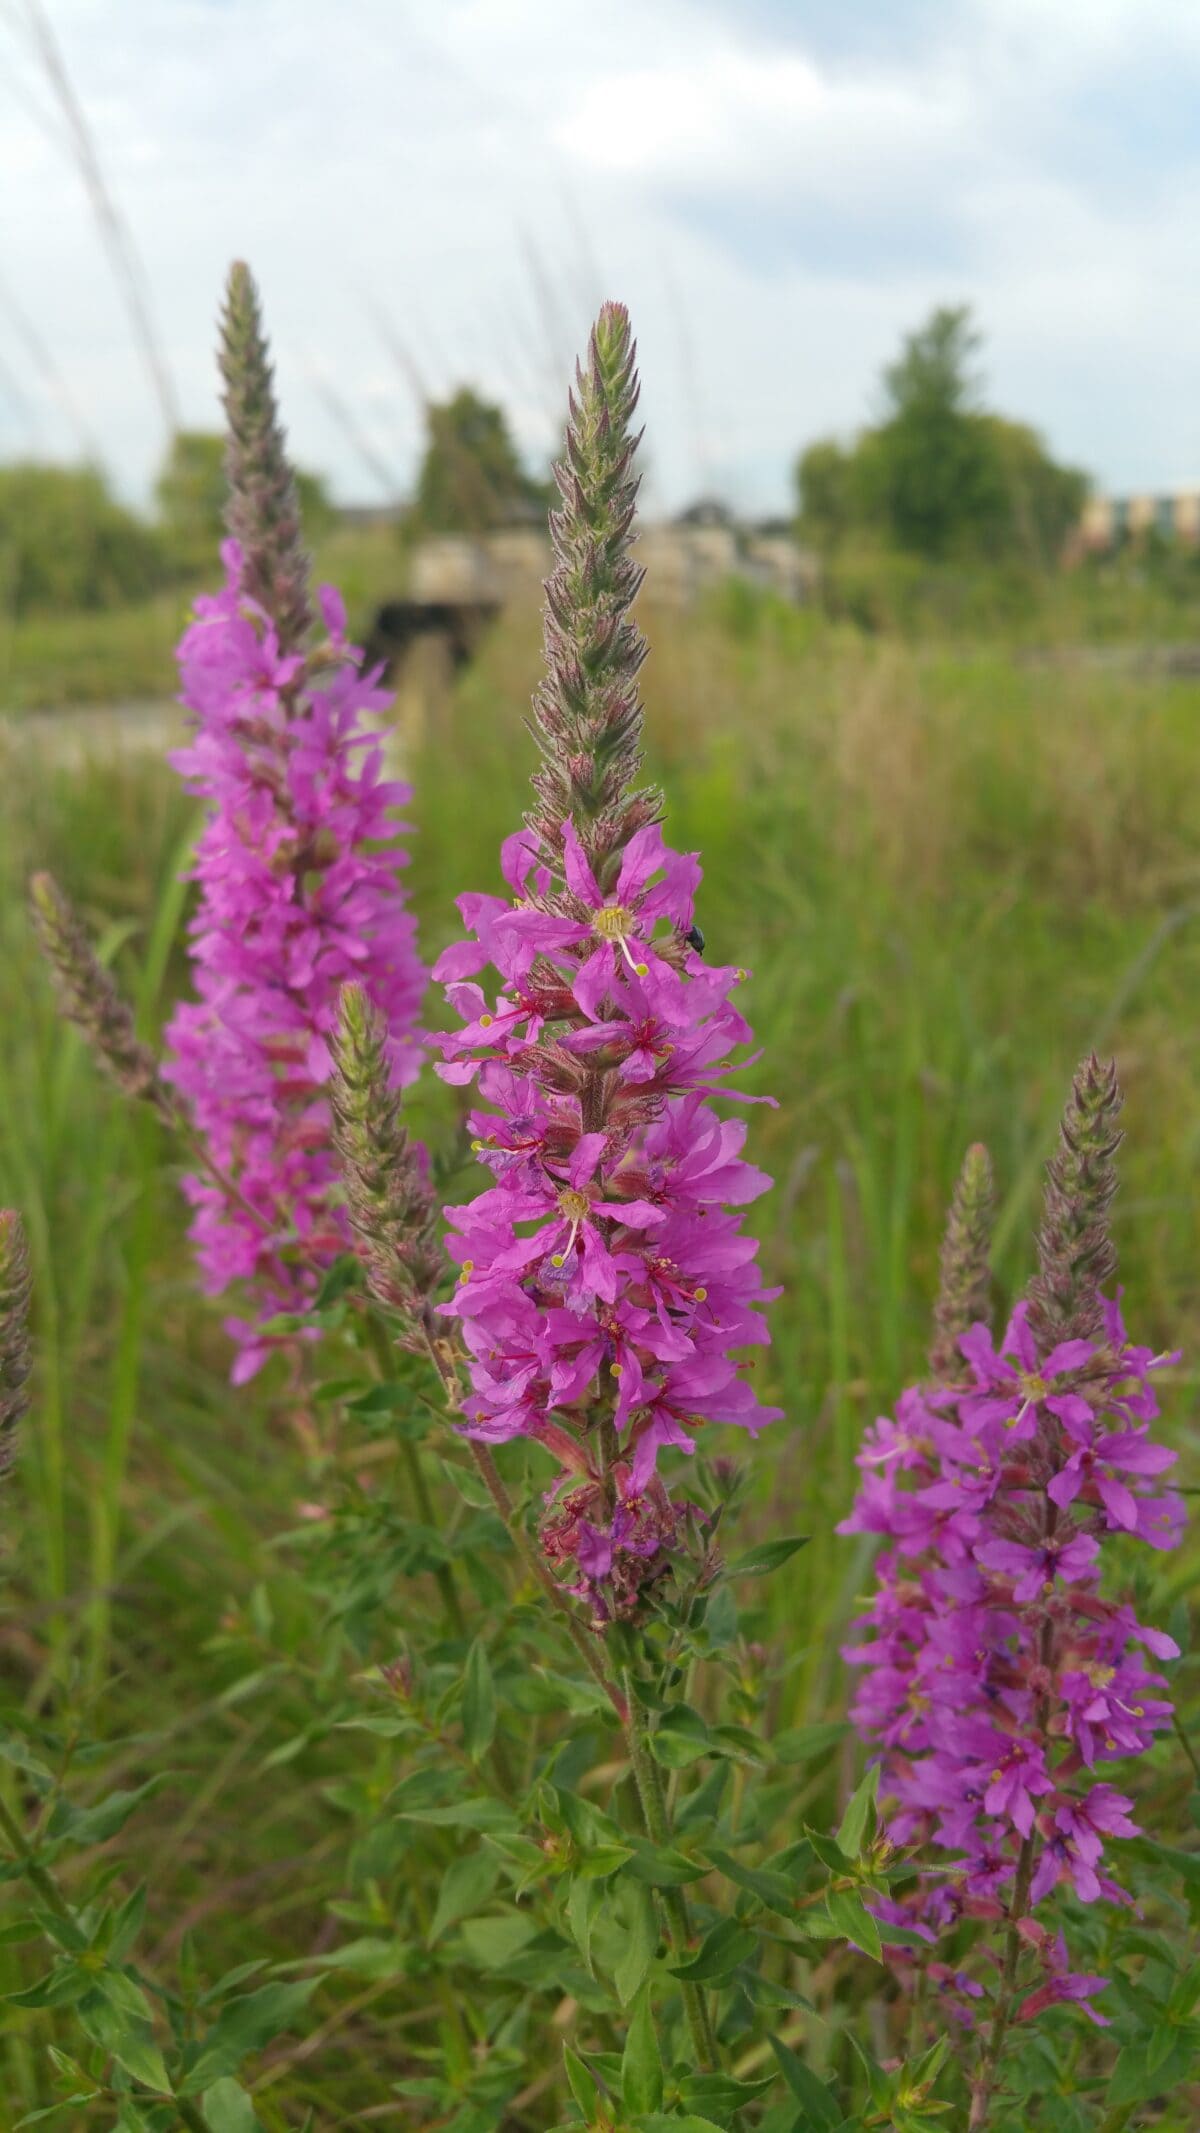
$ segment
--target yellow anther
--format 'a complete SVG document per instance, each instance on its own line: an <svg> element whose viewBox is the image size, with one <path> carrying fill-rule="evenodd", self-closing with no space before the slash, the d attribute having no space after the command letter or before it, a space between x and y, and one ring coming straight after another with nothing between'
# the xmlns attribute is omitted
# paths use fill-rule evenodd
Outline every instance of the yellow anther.
<svg viewBox="0 0 1200 2133"><path fill-rule="evenodd" d="M698 1303L702 1303L707 1299L708 1291L704 1286L698 1286L693 1292L693 1299Z"/></svg>
<svg viewBox="0 0 1200 2133"><path fill-rule="evenodd" d="M558 1205L561 1212L566 1219L574 1224L581 1222L589 1213L591 1204L587 1195L573 1188L565 1188L558 1193Z"/></svg>
<svg viewBox="0 0 1200 2133"><path fill-rule="evenodd" d="M592 924L592 930L601 940L612 941L622 939L633 927L633 916L625 907L618 905L608 905L601 908L595 913Z"/></svg>
<svg viewBox="0 0 1200 2133"><path fill-rule="evenodd" d="M479 1018L479 1025L482 1030L491 1027L494 1019L490 1013L484 1013Z"/></svg>

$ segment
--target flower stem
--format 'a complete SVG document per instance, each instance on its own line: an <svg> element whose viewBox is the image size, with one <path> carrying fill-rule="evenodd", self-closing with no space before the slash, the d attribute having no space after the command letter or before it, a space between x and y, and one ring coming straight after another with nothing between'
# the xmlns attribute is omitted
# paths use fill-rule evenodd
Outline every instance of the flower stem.
<svg viewBox="0 0 1200 2133"><path fill-rule="evenodd" d="M500 1517L509 1532L525 1566L551 1601L589 1672L604 1691L623 1725L627 1723L628 1713L622 1695L600 1656L594 1642L577 1617L525 1531L504 1482L486 1445L474 1439L468 1439L479 1472Z"/></svg>
<svg viewBox="0 0 1200 2133"><path fill-rule="evenodd" d="M21 1870L47 1906L59 1919L75 1925L76 1921L70 1906L62 1894L54 1877L37 1859L20 1826L4 1801L0 1798L0 1829L19 1863Z"/></svg>
<svg viewBox="0 0 1200 2133"><path fill-rule="evenodd" d="M437 1531L437 1520L417 1447L409 1438L401 1436L400 1446L413 1503L421 1522L432 1531ZM463 1637L468 1633L460 1597L452 1566L444 1562L433 1573L443 1603L448 1627L455 1636ZM373 1313L367 1319L370 1347L381 1381L386 1383L392 1375L393 1364L392 1348L386 1331Z"/></svg>
<svg viewBox="0 0 1200 2133"><path fill-rule="evenodd" d="M625 1697L628 1713L625 1728L633 1770L648 1834L655 1845L669 1845L671 1832L659 1770L650 1750L643 1709L637 1699L629 1671L625 1673ZM679 1979L690 2039L696 2058L696 2071L717 2071L719 2051L703 1986ZM686 1961L690 1952L690 1924L686 1900L680 1888L660 1889L668 1939L677 1962Z"/></svg>
<svg viewBox="0 0 1200 2133"><path fill-rule="evenodd" d="M1015 1997L1017 1968L1021 1951L1020 1923L1027 1913L1034 1861L1035 1841L1032 1834L1023 1840L1018 1860L1000 1983L986 2051L974 2086L967 2133L980 2133L986 2126L998 2079Z"/></svg>

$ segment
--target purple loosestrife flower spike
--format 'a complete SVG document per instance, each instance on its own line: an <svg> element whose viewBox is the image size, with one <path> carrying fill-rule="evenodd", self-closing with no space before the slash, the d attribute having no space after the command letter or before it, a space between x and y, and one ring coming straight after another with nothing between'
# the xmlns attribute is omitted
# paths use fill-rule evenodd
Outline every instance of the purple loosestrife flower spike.
<svg viewBox="0 0 1200 2133"><path fill-rule="evenodd" d="M629 316L623 305L608 303L602 308L591 337L587 363L578 365L562 459L554 471L563 506L549 518L556 564L545 586L544 635L546 674L533 699L534 730L544 761L532 780L539 804L527 818L552 863L561 863L562 824L570 818L602 887L609 887L618 856L637 829L661 817L663 800L657 790L630 790L641 764L640 739L643 715L636 679L648 648L628 613L644 576L629 553L639 480L631 470L639 437L630 433L639 390Z"/></svg>
<svg viewBox="0 0 1200 2133"><path fill-rule="evenodd" d="M192 740L171 760L207 810L192 869L201 894L190 930L197 999L179 1006L166 1032L171 1052L163 1077L179 1091L211 1171L184 1181L195 1210L191 1231L209 1293L246 1281L256 1306L253 1318L226 1321L238 1348L234 1381L253 1376L277 1338L268 1321L310 1309L323 1273L351 1239L332 1142L328 1086L340 988L351 979L362 985L383 1018L387 1077L395 1089L414 1078L423 1055L416 1024L425 980L398 875L408 858L397 846L396 808L411 798L409 787L384 778L382 747L365 722L390 700L360 673L339 594L327 586L319 595L324 637L307 655L294 648L299 616L289 591L300 548L278 498L282 445L274 418L256 304L236 276L231 293L251 356L243 446L252 431L263 450L247 460L243 495L259 497L244 524L265 546L255 559L234 539L223 544L226 582L219 594L200 598L179 648L183 700L191 714Z"/></svg>
<svg viewBox="0 0 1200 2133"><path fill-rule="evenodd" d="M934 1312L934 1341L929 1353L930 1369L939 1381L962 1369L957 1342L973 1323L988 1320L990 1281L989 1255L994 1208L992 1164L987 1149L977 1142L968 1149L954 1190L940 1256L939 1290Z"/></svg>
<svg viewBox="0 0 1200 2133"><path fill-rule="evenodd" d="M334 1141L341 1163L349 1218L370 1289L378 1299L399 1313L413 1332L446 1266L436 1229L435 1203L424 1150L411 1142L401 1119L400 1100L390 1083L384 1020L360 985L350 983L342 988L339 1021L333 1042L334 1073L330 1088Z"/></svg>
<svg viewBox="0 0 1200 2133"><path fill-rule="evenodd" d="M32 1364L29 1319L32 1281L28 1250L20 1217L12 1210L0 1210L0 1480L11 1471L14 1458L16 1430L28 1406L27 1384Z"/></svg>
<svg viewBox="0 0 1200 2133"><path fill-rule="evenodd" d="M750 1029L733 1001L745 971L704 962L693 929L700 860L668 849L656 821L658 796L627 791L639 765L636 674L643 648L625 613L639 581L627 552L635 495L628 424L637 393L627 315L611 304L600 315L574 402L555 533L558 564L547 589L547 676L535 703L543 763L534 781L540 805L501 851L509 897L465 894L458 905L473 938L447 948L436 969L465 1025L442 1039L444 1080L479 1083L482 1102L470 1117L474 1150L491 1175L487 1191L448 1212L460 1284L445 1313L458 1320L471 1374L463 1425L478 1440L537 1437L561 1463L565 1496L553 1491L542 1535L544 1552L588 1604L596 1627L636 1613L668 1565L682 1519L656 1469L661 1449L693 1451L698 1429L736 1422L754 1433L779 1411L761 1406L737 1356L769 1336L758 1306L769 1299L741 1213L771 1182L742 1158L745 1130L712 1106ZM473 979L490 964L500 989L491 997Z"/></svg>
<svg viewBox="0 0 1200 2133"><path fill-rule="evenodd" d="M229 274L219 356L227 421L227 528L243 552L242 590L272 618L281 652L293 651L303 643L314 622L309 596L309 565L303 542L297 490L274 397L273 378L256 284L246 264L235 261Z"/></svg>
<svg viewBox="0 0 1200 2133"><path fill-rule="evenodd" d="M1030 1325L1040 1347L1047 1350L1065 1338L1093 1338L1105 1322L1101 1288L1116 1270L1116 1255L1109 1229L1109 1212L1117 1183L1114 1157L1123 1137L1116 1123L1123 1101L1113 1061L1103 1065L1093 1053L1078 1069L1060 1128L1060 1148L1048 1164L1044 1214L1038 1238L1038 1272L1030 1287Z"/></svg>
<svg viewBox="0 0 1200 2133"><path fill-rule="evenodd" d="M83 922L54 878L44 871L33 876L30 885L30 913L40 948L49 967L62 1015L80 1030L104 1070L126 1094L150 1101L166 1117L170 1112L169 1097L161 1082L154 1052L136 1036L133 1011L95 951Z"/></svg>
<svg viewBox="0 0 1200 2133"><path fill-rule="evenodd" d="M900 1962L907 1942L930 1943L965 1916L1007 1925L1007 1942L970 2124L982 2126L1007 2028L1061 1999L1086 2000L1105 1981L1073 1977L1061 1939L1039 1914L1061 1884L1083 1901L1129 1901L1104 1862L1110 1841L1136 1834L1131 1799L1109 1782L1110 1765L1146 1751L1173 1717L1157 1662L1179 1656L1170 1636L1139 1623L1129 1602L1101 1589L1101 1571L1114 1536L1170 1550L1181 1537L1183 1502L1158 1484L1176 1456L1154 1438L1157 1369L1179 1359L1129 1342L1119 1306L1096 1291L1097 1268L1111 1268L1105 1220L1114 1188L1116 1078L1090 1060L1075 1080L1060 1154L1050 1167L1037 1296L1052 1299L1063 1338L1035 1335L1033 1302L1020 1302L1000 1343L978 1322L958 1339L965 1369L942 1382L904 1392L894 1416L877 1422L858 1460L865 1477L844 1531L881 1535L874 1594L845 1657L863 1672L851 1715L882 1763L881 1804L891 1839L941 1852L948 1862L920 1880L912 1899L879 1908ZM984 1994L979 1982L934 1964L937 1981L966 2023ZM1020 1983L1021 1961L1037 1957L1042 1975L1034 1992Z"/></svg>

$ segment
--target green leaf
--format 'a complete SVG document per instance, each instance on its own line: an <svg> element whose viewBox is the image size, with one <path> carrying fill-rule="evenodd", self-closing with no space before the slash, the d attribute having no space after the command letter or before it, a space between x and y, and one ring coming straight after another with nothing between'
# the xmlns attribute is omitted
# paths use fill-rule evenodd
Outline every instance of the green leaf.
<svg viewBox="0 0 1200 2133"><path fill-rule="evenodd" d="M104 1842L119 1832L139 1805L170 1782L171 1774L163 1771L135 1790L117 1791L89 1808L78 1809L63 1798L57 1803L47 1826L47 1835L52 1840L67 1838L76 1845L83 1846Z"/></svg>
<svg viewBox="0 0 1200 2133"><path fill-rule="evenodd" d="M649 1737L650 1750L656 1761L671 1770L688 1767L710 1751L709 1729L701 1715L686 1705L680 1705L667 1712L660 1724Z"/></svg>
<svg viewBox="0 0 1200 2133"><path fill-rule="evenodd" d="M501 1862L494 1851L474 1850L455 1859L443 1877L428 1936L429 1946L433 1945L449 1927L482 1908L490 1898L500 1876Z"/></svg>
<svg viewBox="0 0 1200 2133"><path fill-rule="evenodd" d="M867 1910L861 1896L851 1890L831 1890L826 1896L826 1907L830 1920L838 1931L878 1962L882 1962L882 1944L877 1922Z"/></svg>
<svg viewBox="0 0 1200 2133"><path fill-rule="evenodd" d="M201 2099L203 2115L211 2133L262 2133L261 2123L254 2110L250 2095L233 2077L224 2077L205 2091Z"/></svg>
<svg viewBox="0 0 1200 2133"><path fill-rule="evenodd" d="M631 1849L625 1845L603 1845L595 1848L577 1862L573 1870L578 1877L586 1879L607 1879L618 1871L632 1856Z"/></svg>
<svg viewBox="0 0 1200 2133"><path fill-rule="evenodd" d="M537 1923L522 1912L505 1916L468 1920L462 1924L462 1939L469 1956L476 1967L485 1970L499 1969L525 1949L538 1932Z"/></svg>
<svg viewBox="0 0 1200 2133"><path fill-rule="evenodd" d="M868 1841L874 1835L875 1809L879 1779L879 1765L875 1764L868 1771L848 1802L836 1835L840 1850L850 1858L859 1858L864 1846L864 1839Z"/></svg>
<svg viewBox="0 0 1200 2133"><path fill-rule="evenodd" d="M595 2121L599 2113L601 2099L599 2087L587 2066L569 2045L564 2045L564 2066L572 2096L584 2120L590 2125Z"/></svg>
<svg viewBox="0 0 1200 2133"><path fill-rule="evenodd" d="M482 1796L435 1807L408 1807L397 1810L401 1818L436 1827L460 1827L478 1831L511 1833L516 1831L516 1820L512 1810L502 1800Z"/></svg>
<svg viewBox="0 0 1200 2133"><path fill-rule="evenodd" d="M818 1859L834 1873L845 1874L853 1864L842 1851L834 1839L809 1827L806 1831L806 1837Z"/></svg>
<svg viewBox="0 0 1200 2133"><path fill-rule="evenodd" d="M709 1848L708 1856L713 1866L737 1886L753 1894L768 1908L778 1915L791 1916L795 1911L796 1886L787 1876L769 1868L749 1868L724 1851Z"/></svg>
<svg viewBox="0 0 1200 2133"><path fill-rule="evenodd" d="M146 1884L137 1887L116 1913L110 1924L107 1948L109 1960L115 1964L123 1962L136 1940L144 1919L147 1897Z"/></svg>
<svg viewBox="0 0 1200 2133"><path fill-rule="evenodd" d="M674 1846L657 1846L645 1839L631 1836L632 1855L628 1870L631 1876L653 1887L678 1887L702 1879L707 1869L704 1862L695 1860Z"/></svg>
<svg viewBox="0 0 1200 2133"><path fill-rule="evenodd" d="M74 1965L59 1963L53 1969L33 1985L18 1992L3 1995L8 2005L32 2009L73 2004L92 1991L95 1982L94 1973L82 1970Z"/></svg>
<svg viewBox="0 0 1200 2133"><path fill-rule="evenodd" d="M329 1308L351 1289L361 1284L361 1268L357 1257L351 1253L343 1253L334 1260L324 1275L315 1300L315 1308L318 1312Z"/></svg>
<svg viewBox="0 0 1200 2133"><path fill-rule="evenodd" d="M481 1639L477 1638L471 1646L465 1666L463 1697L463 1726L464 1744L472 1761L479 1762L491 1745L496 1728L496 1700L493 1676L486 1649Z"/></svg>
<svg viewBox="0 0 1200 2133"><path fill-rule="evenodd" d="M735 1920L727 1918L719 1921L708 1933L695 1957L685 1964L672 1967L672 1975L687 1982L717 1981L727 1976L757 1951L758 1936Z"/></svg>
<svg viewBox="0 0 1200 2133"><path fill-rule="evenodd" d="M224 2077L234 2074L247 2054L260 2049L293 2026L316 1988L317 1978L291 1982L273 1982L248 1995L238 1996L226 2004L200 2044L199 2054L178 2091L188 2097L208 2088Z"/></svg>
<svg viewBox="0 0 1200 2133"><path fill-rule="evenodd" d="M593 1971L591 1952L591 1938L597 1916L606 1900L602 1884L597 1880L573 1877L567 1901L567 1916L570 1927L588 1970Z"/></svg>
<svg viewBox="0 0 1200 2133"><path fill-rule="evenodd" d="M821 1721L790 1729L777 1736L772 1744L776 1761L786 1765L799 1764L816 1758L839 1743L849 1729L844 1721Z"/></svg>
<svg viewBox="0 0 1200 2133"><path fill-rule="evenodd" d="M784 1564L809 1542L810 1536L792 1536L762 1543L746 1551L728 1565L728 1574L732 1577L751 1576L755 1577L768 1575Z"/></svg>
<svg viewBox="0 0 1200 2133"><path fill-rule="evenodd" d="M635 2123L639 2133L722 2133L722 2128L711 2119L689 2113L652 2112L640 2114Z"/></svg>
<svg viewBox="0 0 1200 2133"><path fill-rule="evenodd" d="M40 1937L41 1927L35 1919L15 1920L0 1929L0 1948L28 1943Z"/></svg>
<svg viewBox="0 0 1200 2133"><path fill-rule="evenodd" d="M716 2117L722 2122L777 2086L774 2074L760 2080L740 2081L724 2073L686 2075L679 2084L680 2099L686 2106Z"/></svg>
<svg viewBox="0 0 1200 2133"><path fill-rule="evenodd" d="M626 2038L621 2068L622 2105L626 2116L661 2110L663 2098L663 2071L660 2051L651 2009L649 1991L644 1989L637 2001Z"/></svg>
<svg viewBox="0 0 1200 2133"><path fill-rule="evenodd" d="M147 2002L135 1985L129 1993L111 1990L120 1978L117 1972L97 1979L95 1990L77 2003L76 2016L86 2034L136 2080L162 2095L171 2093L171 2081L161 2051L155 2039Z"/></svg>
<svg viewBox="0 0 1200 2133"><path fill-rule="evenodd" d="M843 2114L831 2091L782 2040L772 2035L770 2041L784 2079L788 2087L812 2119L819 2133L830 2133L842 2124Z"/></svg>
<svg viewBox="0 0 1200 2133"><path fill-rule="evenodd" d="M363 1935L321 1955L304 1959L304 1967L318 1967L321 1971L340 1970L350 1975L374 1982L401 1976L405 1973L408 1942Z"/></svg>
<svg viewBox="0 0 1200 2133"><path fill-rule="evenodd" d="M652 1898L647 1888L632 1886L628 1890L629 1925L624 1949L614 1968L614 1983L622 2006L628 2006L636 1997L647 1977L658 1947L658 1927Z"/></svg>

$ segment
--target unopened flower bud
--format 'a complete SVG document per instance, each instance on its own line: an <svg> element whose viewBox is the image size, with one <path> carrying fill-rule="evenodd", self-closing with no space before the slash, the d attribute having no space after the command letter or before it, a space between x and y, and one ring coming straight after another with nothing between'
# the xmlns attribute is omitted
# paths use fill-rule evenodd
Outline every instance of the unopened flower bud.
<svg viewBox="0 0 1200 2133"><path fill-rule="evenodd" d="M23 1226L16 1212L0 1209L0 1479L7 1475L13 1463L16 1431L28 1405L27 1385L32 1363L29 1318L31 1294L31 1270Z"/></svg>
<svg viewBox="0 0 1200 2133"><path fill-rule="evenodd" d="M102 1066L125 1093L150 1101L165 1116L170 1116L170 1099L161 1081L154 1051L137 1037L132 1008L97 955L82 921L53 877L44 871L33 876L30 886L30 912L41 950L48 964L63 1015L81 1031Z"/></svg>

